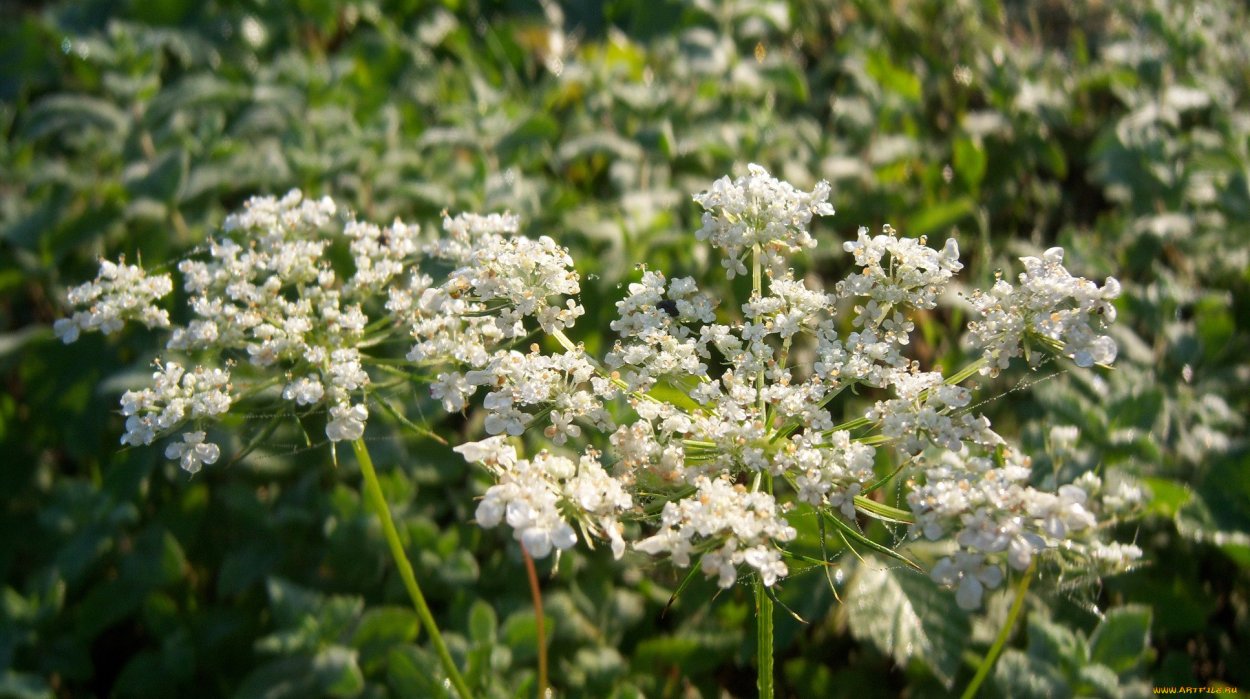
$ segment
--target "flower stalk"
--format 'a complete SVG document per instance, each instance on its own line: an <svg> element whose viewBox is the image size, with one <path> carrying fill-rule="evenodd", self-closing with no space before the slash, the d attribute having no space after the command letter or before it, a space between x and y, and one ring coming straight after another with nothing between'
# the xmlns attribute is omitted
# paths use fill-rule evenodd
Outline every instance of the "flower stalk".
<svg viewBox="0 0 1250 699"><path fill-rule="evenodd" d="M773 621L774 615L773 602L758 575L753 582L756 605L757 631L757 687L760 699L771 699L774 695L774 659L773 655L774 627Z"/></svg>
<svg viewBox="0 0 1250 699"><path fill-rule="evenodd" d="M545 621L541 591L534 562L525 546L521 543L521 548L533 601L536 624L536 644L538 671L538 679L536 696L540 699L545 699L548 695L548 659L545 629Z"/></svg>
<svg viewBox="0 0 1250 699"><path fill-rule="evenodd" d="M1007 617L1003 625L988 652L978 667L977 671L962 695L960 699L974 699L980 687L994 666L1013 630L1022 610L1027 591L1033 578L1036 567L1036 558L1022 575L1017 586L1015 596Z"/></svg>
<svg viewBox="0 0 1250 699"><path fill-rule="evenodd" d="M469 699L473 696L449 651L419 585L398 533L383 493L367 446L361 437L352 441L352 447L362 472L366 498L380 520L387 545L416 612L431 641L450 682L462 699Z"/></svg>

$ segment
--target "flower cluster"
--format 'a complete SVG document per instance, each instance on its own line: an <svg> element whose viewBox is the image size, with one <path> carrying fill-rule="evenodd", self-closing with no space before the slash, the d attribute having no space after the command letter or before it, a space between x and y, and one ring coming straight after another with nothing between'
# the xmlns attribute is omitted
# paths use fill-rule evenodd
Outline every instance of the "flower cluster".
<svg viewBox="0 0 1250 699"><path fill-rule="evenodd" d="M702 569L710 575L716 575L720 587L731 587L736 580L738 567L744 563L757 570L764 584L770 586L789 572L776 545L794 540L796 532L778 513L777 503L772 495L748 489L725 478L710 479L702 475L695 480L696 491L694 496L665 504L661 516L660 529L656 534L637 543L636 549L650 554L667 553L678 566L688 566L691 553L702 553Z"/></svg>
<svg viewBox="0 0 1250 699"><path fill-rule="evenodd" d="M116 263L102 259L97 279L68 290L68 303L78 308L71 317L58 319L53 326L54 334L68 344L76 341L82 332L99 331L106 335L120 330L127 321L138 321L150 328L164 328L170 325L168 312L156 306L156 302L172 291L172 280L167 274L150 276L138 265L126 265L123 259Z"/></svg>
<svg viewBox="0 0 1250 699"><path fill-rule="evenodd" d="M1063 485L1053 492L1028 486L1032 471L983 416L970 411L971 391L960 384L980 367L951 378L923 370L904 354L913 331L912 313L933 308L962 265L953 238L936 250L887 226L875 237L861 229L857 239L843 244L858 269L826 294L786 268L784 253L816 245L808 227L813 216L832 213L825 184L805 195L753 165L744 178L720 180L694 199L707 210L699 236L725 251L729 277L752 271L753 294L735 308L718 309L692 278L667 279L661 271L645 270L616 307L620 317L610 325L619 336L600 366L590 359L579 365L581 375L548 370L539 357L501 349L465 373L445 372L434 390L445 397L451 386L486 386L487 432L526 435L536 420L551 443L568 446L587 429L609 433L607 455L622 486L645 482L649 493L663 493L659 530L634 544L641 553L664 554L683 567L699 555L703 571L728 587L745 564L768 586L786 575L785 546L794 534L783 513L800 504L855 523L861 497L883 480L875 468L881 448L922 466L908 498L916 536L954 538L960 551L938 562L933 579L956 587L960 605L979 606L983 590L1002 581L1002 561L1018 569L1042 551L1083 549L1091 560L1109 557L1094 541L1097 507L1083 486ZM861 417L836 425L832 401L846 389L858 384L886 392ZM1061 326L1042 326L1059 352L1080 353L1085 340L1071 321ZM1063 269L1026 262L1026 280L1067 275ZM628 407L611 423L606 405L620 397ZM1041 310L1040 282L1028 281L1029 302ZM586 398L573 413L565 409L570 393ZM1063 314L1067 297L1053 297L1051 311ZM461 388L453 401L458 408L471 396ZM566 340L566 352L550 359L580 356ZM674 388L689 399L658 398Z"/></svg>
<svg viewBox="0 0 1250 699"><path fill-rule="evenodd" d="M167 362L152 374L153 387L123 393L121 401L122 413L126 418L126 431L120 443L135 446L151 444L159 433L169 432L188 419L199 420L220 416L230 409L232 402L229 372L223 369L198 367L188 373L179 363ZM169 458L179 460L184 469L192 473L198 472L201 464L215 462L219 453L215 445L204 444L204 431L184 434L184 446L175 449L173 444L167 452Z"/></svg>
<svg viewBox="0 0 1250 699"><path fill-rule="evenodd" d="M831 190L827 182L821 181L810 194L799 191L790 184L773 178L763 167L753 164L748 167L748 175L732 180L726 176L717 181L705 192L695 195L694 200L704 208L701 228L695 233L698 240L706 240L714 247L722 249L726 255L722 263L730 278L747 273L744 258L746 252L758 247L763 250L770 267L777 271L784 269L785 259L782 253L813 247L817 244L808 227L813 215L832 215L834 211L828 200Z"/></svg>
<svg viewBox="0 0 1250 699"><path fill-rule="evenodd" d="M829 292L790 268L787 255L816 245L812 218L832 214L826 182L805 193L752 164L744 177L721 179L693 199L706 210L697 236L723 251L726 276L751 275L750 296L716 301L691 277L671 278L647 268L616 305L615 340L599 360L564 334L584 312L577 298L582 286L569 252L547 237L526 238L511 214L444 216L441 236L424 240L418 227L397 221L384 228L342 217L330 200L306 200L299 194L251 200L207 246L208 259L181 263L192 320L171 330L170 352L217 354L256 382L236 389L226 371L164 364L150 388L125 394L126 444L146 444L192 420L199 426L248 396L278 395L305 418L320 407L329 441L361 439L384 371L404 383L418 376L449 413L480 406L488 439L455 448L468 461L482 464L494 479L477 506L476 520L485 528L506 524L531 555L540 558L584 542L607 541L618 559L629 549L693 565L728 588L746 571L767 587L789 574L787 546L797 535L787 519L796 509L832 520L852 535L862 513L910 523L914 538L950 539L955 550L933 566L933 580L955 587L959 605L973 609L1003 578L1003 565L1024 570L1041 554L1122 566L1140 551L1098 541L1099 523L1139 504L1141 493L1123 482L1104 488L1095 477L1034 487L1030 462L971 408L972 391L961 384L983 370L1001 369L1029 338L1086 366L1114 360L1115 344L1101 332L1114 318L1115 280L1099 287L1064 270L1061 250L1026 259L1018 288L1002 282L971 297L982 318L970 330L988 348L982 360L951 377L929 370L907 356L916 312L932 310L962 266L954 239L935 249L886 227L842 244L856 269ZM113 267L77 299L131 298L108 318L159 318L150 307L161 287L140 294L142 274ZM218 460L221 450L195 428L165 450L191 473ZM891 462L908 471L907 511L868 498L893 477ZM862 387L873 400L846 419L849 396ZM351 269L326 262L333 251L349 250ZM1074 442L1077 436L1057 433L1054 442ZM562 348L544 351L544 337Z"/></svg>
<svg viewBox="0 0 1250 699"><path fill-rule="evenodd" d="M994 374L1007 367L1010 359L1020 355L1023 341L1031 335L1059 350L1081 367L1090 367L1095 364L1110 365L1118 352L1114 340L1102 332L1116 319L1116 309L1112 302L1120 293L1120 283L1109 276L1102 287L1087 279L1073 277L1063 266L1064 250L1057 247L1046 250L1041 257L1021 257L1026 271L1019 275L1019 286L1015 287L1000 278L988 293L977 290L969 299L981 319L968 324L973 341L984 347L985 371Z"/></svg>
<svg viewBox="0 0 1250 699"><path fill-rule="evenodd" d="M301 409L327 405L326 437L334 441L355 439L362 434L368 411L360 399L371 382L362 348L373 342L366 310L389 287L399 285L408 262L420 252L419 228L397 221L385 229L351 220L330 232L339 208L328 198L311 200L296 190L281 198L261 197L250 199L243 210L226 218L222 233L205 244L207 259L186 259L178 265L191 314L188 324L172 327L166 350L185 355L209 355L230 363L240 360L284 383L280 396ZM189 420L201 423L224 414L239 397L226 370L200 368L186 372L179 361L166 361L154 375L153 386L123 395L121 412L128 418L123 444L149 444ZM66 343L75 340L80 329L115 330L125 320L136 319L150 326L170 327L168 312L153 305L173 288L169 275L149 277L140 268L103 261L97 280L70 291L69 303L84 308L56 326ZM217 460L220 450L199 430L185 433L181 442L171 443L165 453L190 473ZM343 280L326 258L337 238L346 242L354 262L354 274Z"/></svg>
<svg viewBox="0 0 1250 699"><path fill-rule="evenodd" d="M576 533L564 512L569 512L579 527L609 541L615 557L620 558L626 550L618 515L632 508L632 498L620 482L606 473L593 450L588 451L577 460L543 451L530 460L518 458L516 451L501 436L455 448L468 460L481 463L494 474L498 482L487 490L476 510L476 520L482 527L491 528L506 520L516 537L531 555L540 558L547 556L552 550L565 550L576 544Z"/></svg>
<svg viewBox="0 0 1250 699"><path fill-rule="evenodd" d="M907 499L915 518L912 535L932 540L952 536L961 549L952 557L943 558L930 574L936 582L957 585L957 602L966 609L979 608L983 587L996 587L1003 574L991 561L1002 558L1015 570L1026 570L1038 552L1063 547L1070 552L1084 550L1086 555L1114 569L1137 558L1129 548L1119 548L1120 558L1112 558L1096 539L1081 544L1074 536L1091 532L1099 521L1097 513L1124 511L1124 499L1140 501L1140 491L1127 485L1099 499L1101 480L1089 473L1075 483L1062 485L1054 493L1029 486L1032 471L1026 458L1004 445L991 457L973 457L954 452L945 453L941 462L925 470L922 484L915 484Z"/></svg>

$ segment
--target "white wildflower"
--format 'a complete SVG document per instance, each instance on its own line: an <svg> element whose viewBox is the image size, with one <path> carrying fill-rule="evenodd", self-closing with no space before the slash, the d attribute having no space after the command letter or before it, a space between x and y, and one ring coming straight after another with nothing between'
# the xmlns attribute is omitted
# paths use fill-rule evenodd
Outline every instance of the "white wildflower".
<svg viewBox="0 0 1250 699"><path fill-rule="evenodd" d="M350 441L362 438L369 413L363 404L339 404L331 407L330 412L330 417L325 429L327 437L332 441Z"/></svg>
<svg viewBox="0 0 1250 699"><path fill-rule="evenodd" d="M188 432L183 434L183 441L169 444L165 451L165 457L179 461L182 469L192 474L198 473L202 465L215 463L221 454L218 446L210 442L205 442L206 433L202 431Z"/></svg>

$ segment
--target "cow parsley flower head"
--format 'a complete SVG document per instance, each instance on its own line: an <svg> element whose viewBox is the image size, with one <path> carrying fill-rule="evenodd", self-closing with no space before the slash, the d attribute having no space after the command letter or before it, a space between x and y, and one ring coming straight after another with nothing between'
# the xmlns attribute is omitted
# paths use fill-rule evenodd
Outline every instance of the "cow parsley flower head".
<svg viewBox="0 0 1250 699"><path fill-rule="evenodd" d="M186 421L218 417L229 410L233 401L230 373L225 369L200 367L188 372L179 363L170 361L160 365L152 375L153 385L149 388L124 392L121 401L121 412L126 418L126 431L120 443L135 446L151 444L158 434L169 432Z"/></svg>
<svg viewBox="0 0 1250 699"><path fill-rule="evenodd" d="M788 183L774 178L761 165L749 164L747 175L732 180L727 176L717 180L707 191L694 195L694 201L703 208L702 227L695 233L698 240L706 240L714 247L723 250L726 256L723 263L730 278L746 272L744 253L757 246L764 250L769 267L777 269L784 268L784 258L779 254L814 247L816 243L808 229L812 216L834 215L834 210L828 201L831 190L828 182L820 181L811 192L801 192Z"/></svg>
<svg viewBox="0 0 1250 699"><path fill-rule="evenodd" d="M865 227L839 247L854 268L832 286L794 272L790 257L816 245L811 219L833 214L825 181L805 193L752 164L742 178L722 178L693 198L705 210L696 237L719 251L729 276L751 274L750 295L721 298L700 287L697 276L672 276L644 266L619 299L597 358L565 334L583 314L582 285L570 252L550 237L526 238L513 214L444 214L440 234L397 220L384 227L356 219L327 199L254 197L193 257L177 265L188 301L187 324L174 326L154 302L170 292L172 279L105 262L98 280L69 292L76 315L57 324L58 335L70 342L83 330L114 331L128 319L170 329L167 353L149 385L123 394L124 444L138 446L175 434L164 453L191 473L220 459L221 449L206 440L207 425L241 403L275 400L303 421L323 420L328 443L362 440L374 406L411 425L383 392L418 378L446 412L480 410L486 438L455 449L493 477L475 509L476 522L487 529L505 525L534 558L604 542L618 559L631 549L699 569L726 588L746 574L768 587L787 577L794 516L812 516L855 539L861 513L909 524L911 539L946 540L952 550L933 567L932 579L953 588L960 607L975 609L1009 570L1026 571L1040 559L1126 567L1141 551L1100 542L1101 522L1133 513L1144 497L1131 483L1087 477L1035 486L1031 462L978 413L968 381L981 369L998 371L1031 342L1069 356L1080 366L1109 363L1116 353L1107 331L1120 285L1110 278L1102 287L1067 273L1059 248L1026 259L1017 286L999 280L990 291L970 294L978 315L969 334L986 348L981 361L949 377L911 356L917 315L935 309L963 264L954 238L935 246L885 225L875 236ZM881 487L898 474L903 509L878 500ZM1053 431L1052 449L1075 449L1076 433ZM345 250L342 266L327 263L328 253Z"/></svg>
<svg viewBox="0 0 1250 699"><path fill-rule="evenodd" d="M575 460L545 451L530 459L520 459L502 437L494 437L477 443L469 443L456 448L467 460L480 463L496 475L497 483L489 488L477 506L476 519L480 527L491 528L505 522L513 529L514 536L534 558L544 558L553 551L562 551L572 547L578 540L573 523L582 531L609 541L616 558L624 554L624 545L617 516L633 506L632 498L622 483L603 468L594 452L590 451Z"/></svg>
<svg viewBox="0 0 1250 699"><path fill-rule="evenodd" d="M70 317L56 320L53 327L55 335L66 344L76 341L82 332L100 332L107 335L120 330L128 320L139 322L150 328L167 328L170 324L168 311L155 306L156 302L170 293L173 287L170 275L150 275L138 265L125 265L124 257L116 263L101 259L99 272L96 279L68 290L67 301L76 309Z"/></svg>
<svg viewBox="0 0 1250 699"><path fill-rule="evenodd" d="M688 565L691 553L702 553L704 572L716 575L720 587L731 587L736 580L738 567L745 563L757 571L765 585L770 586L789 572L776 545L792 541L798 533L779 514L776 500L767 493L750 491L723 478L713 479L701 475L695 482L696 496L664 504L659 532L635 544L638 550L652 554L667 553L679 567Z"/></svg>
<svg viewBox="0 0 1250 699"><path fill-rule="evenodd" d="M977 290L969 299L981 319L968 324L973 342L983 347L987 373L995 373L1007 367L1011 358L1021 354L1023 342L1031 336L1072 359L1077 366L1110 365L1115 359L1118 347L1105 330L1116 319L1116 309L1112 301L1120 295L1121 287L1116 279L1108 277L1101 287L1089 280L1073 276L1063 265L1064 253L1062 248L1047 249L1042 256L1021 258L1026 271L1018 276L1018 287L999 279L988 293Z"/></svg>

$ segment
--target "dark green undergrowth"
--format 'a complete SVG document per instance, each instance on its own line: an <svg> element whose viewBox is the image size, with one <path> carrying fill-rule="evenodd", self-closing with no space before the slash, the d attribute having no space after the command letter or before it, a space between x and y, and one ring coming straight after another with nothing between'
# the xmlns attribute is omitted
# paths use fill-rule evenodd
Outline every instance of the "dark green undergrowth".
<svg viewBox="0 0 1250 699"><path fill-rule="evenodd" d="M1244 4L1187 2L642 2L392 2L134 0L3 4L0 18L0 696L425 697L446 691L373 519L360 499L358 466L273 415L246 415L219 463L191 479L153 449L121 449L117 397L150 367L155 340L140 332L63 346L50 333L68 287L94 275L97 257L124 255L156 269L173 265L250 195L299 188L345 201L369 221L399 216L436 228L441 210L516 211L530 233L551 235L570 247L583 275L586 314L572 335L599 350L621 288L641 262L680 275L715 265L692 244L697 221L690 194L752 161L801 187L829 179L838 215L818 225L821 247L805 260L809 273L835 279L849 266L839 244L862 225L961 241L968 284L984 285L1019 256L1062 244L1075 273L1122 279L1117 369L1084 375L1055 364L1014 367L981 391L995 425L1041 455L1051 425L1078 426L1079 447L1063 464L1037 457L1039 474L1094 469L1150 488L1147 517L1117 533L1145 550L1145 565L1115 578L1035 580L1018 627L982 693L1006 696L1144 696L1152 685L1250 684L1250 456L1244 439L1250 392L1250 18ZM559 696L749 696L754 693L752 599L746 585L723 592L697 579L665 610L683 575L630 553L621 563L599 550L541 562L554 684ZM1007 591L971 617L924 577L843 551L834 581L813 567L782 585L777 623L778 691L782 696L945 696L966 686L1007 615ZM536 687L535 620L518 550L503 532L480 530L469 520L487 480L446 447L378 419L368 435L384 488L453 653L483 696L532 696ZM956 336L966 311L956 296L917 322L916 353L925 364L958 367L972 357ZM454 444L481 433L473 415L444 417L417 387L404 409ZM800 543L820 555L815 522L799 522ZM864 526L886 544L903 533Z"/></svg>

